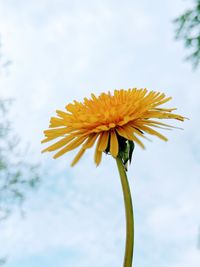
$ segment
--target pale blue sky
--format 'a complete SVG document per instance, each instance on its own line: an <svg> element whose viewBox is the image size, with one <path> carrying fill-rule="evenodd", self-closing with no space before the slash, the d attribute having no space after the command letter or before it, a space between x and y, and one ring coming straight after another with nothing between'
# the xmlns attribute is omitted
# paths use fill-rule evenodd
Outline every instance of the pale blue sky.
<svg viewBox="0 0 200 267"><path fill-rule="evenodd" d="M123 202L120 183L114 160L110 157L104 156L102 164L97 169L93 163L93 150L89 151L76 167L70 168L70 162L75 153L70 153L54 161L50 155L40 155L41 147L42 130L48 126L49 117L54 115L55 109L63 109L66 104L74 99L80 100L92 92L97 94L101 92L117 88L146 87L152 90L160 90L173 97L171 105L178 107L179 113L188 116L190 120L176 126L184 127L184 131L176 130L166 133L169 138L168 144L154 138L152 143L146 143L146 150L135 149L133 163L128 173L134 202L136 228L134 266L151 267L155 266L166 267L200 267L200 252L197 248L197 238L200 221L199 205L200 201L200 189L199 116L200 110L199 71L193 72L190 64L183 61L186 52L181 43L174 40L172 20L189 5L190 1L173 0L163 1L149 0L132 1L104 0L100 1L28 0L0 0L0 29L4 56L14 61L9 70L9 75L1 76L0 83L0 95L14 97L16 101L12 109L12 116L15 129L25 144L30 143L31 158L40 161L44 169L48 170L49 174L43 176L43 182L39 190L31 195L25 205L26 217L22 219L19 214L15 214L0 228L0 255L9 255L8 267L112 267L121 267L123 261L125 230Z"/></svg>

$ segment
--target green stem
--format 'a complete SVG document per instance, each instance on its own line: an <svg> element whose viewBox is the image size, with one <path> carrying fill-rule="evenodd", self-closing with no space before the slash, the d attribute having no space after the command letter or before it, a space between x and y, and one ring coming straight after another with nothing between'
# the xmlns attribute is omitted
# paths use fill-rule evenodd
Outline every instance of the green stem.
<svg viewBox="0 0 200 267"><path fill-rule="evenodd" d="M131 267L132 265L133 254L134 242L134 223L133 210L132 203L131 194L127 177L126 172L124 166L120 157L118 156L116 159L117 164L119 173L120 175L123 192L125 209L126 217L126 245L125 250L124 263L123 267Z"/></svg>

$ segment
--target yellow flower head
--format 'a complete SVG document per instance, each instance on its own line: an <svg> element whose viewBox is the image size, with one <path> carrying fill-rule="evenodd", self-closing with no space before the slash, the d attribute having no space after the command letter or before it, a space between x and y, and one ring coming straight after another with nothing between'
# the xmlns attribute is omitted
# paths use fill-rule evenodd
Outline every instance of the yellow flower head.
<svg viewBox="0 0 200 267"><path fill-rule="evenodd" d="M98 166L101 161L103 151L109 153L114 157L117 157L120 151L120 145L128 140L137 144L144 148L143 144L139 137L145 138L145 133L156 136L167 142L167 138L153 128L160 128L173 127L160 122L155 119L176 119L182 121L186 118L171 112L177 108L160 108L159 106L169 101L172 97L166 97L163 93L152 91L147 92L147 89L137 89L135 88L126 90L115 90L113 94L109 93L102 93L98 98L92 93L90 99L86 98L81 102L74 101L74 103L68 104L65 111L56 110L57 117L51 117L49 129L44 131L46 137L42 143L58 139L55 143L43 150L42 152L59 150L53 157L56 158L71 150L81 146L80 150L74 159L71 165L75 165L87 149L92 147L96 141L95 158L95 162Z"/></svg>

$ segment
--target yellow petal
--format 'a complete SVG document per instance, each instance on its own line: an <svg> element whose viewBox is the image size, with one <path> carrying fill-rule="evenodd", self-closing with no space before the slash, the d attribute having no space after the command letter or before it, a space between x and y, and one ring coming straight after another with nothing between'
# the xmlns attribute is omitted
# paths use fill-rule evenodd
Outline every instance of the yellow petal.
<svg viewBox="0 0 200 267"><path fill-rule="evenodd" d="M95 162L97 166L100 164L102 157L102 152L97 150L96 148L95 155Z"/></svg>
<svg viewBox="0 0 200 267"><path fill-rule="evenodd" d="M74 166L79 160L82 156L86 150L87 149L93 146L98 136L97 134L91 134L88 138L86 142L85 142L80 150L74 159L71 164L71 166Z"/></svg>
<svg viewBox="0 0 200 267"><path fill-rule="evenodd" d="M154 135L165 141L168 141L168 139L163 135L151 128L146 126L140 126L141 129L148 133L152 135Z"/></svg>
<svg viewBox="0 0 200 267"><path fill-rule="evenodd" d="M57 134L61 135L65 134L71 131L72 130L67 128L69 127L63 127L65 128L60 128L45 130L44 132L45 136L50 136L59 135Z"/></svg>
<svg viewBox="0 0 200 267"><path fill-rule="evenodd" d="M60 110L56 110L57 115L60 117L65 119L66 120L70 118L72 116L70 114Z"/></svg>
<svg viewBox="0 0 200 267"><path fill-rule="evenodd" d="M71 164L72 167L78 162L83 155L85 151L84 147L83 149L82 147L79 152L77 154L73 160Z"/></svg>
<svg viewBox="0 0 200 267"><path fill-rule="evenodd" d="M103 125L96 127L94 130L94 132L98 132L107 131L109 130L109 127L105 125Z"/></svg>
<svg viewBox="0 0 200 267"><path fill-rule="evenodd" d="M175 110L177 110L177 108L155 108L156 111L160 111L171 112Z"/></svg>
<svg viewBox="0 0 200 267"><path fill-rule="evenodd" d="M136 128L133 127L135 126L132 126L133 130L133 135L134 133L145 139L149 141L153 141L147 137Z"/></svg>
<svg viewBox="0 0 200 267"><path fill-rule="evenodd" d="M120 136L121 136L128 140L129 139L126 132L122 127L118 127L117 129L116 127L116 130Z"/></svg>
<svg viewBox="0 0 200 267"><path fill-rule="evenodd" d="M110 144L110 152L113 157L117 157L119 150L119 146L117 137L115 131L111 131Z"/></svg>
<svg viewBox="0 0 200 267"><path fill-rule="evenodd" d="M96 146L94 159L96 164L97 164L97 166L100 164L102 156L102 151L99 151L99 146L101 142L101 139L103 134L102 132L99 136L99 138Z"/></svg>
<svg viewBox="0 0 200 267"><path fill-rule="evenodd" d="M48 147L42 151L42 153L44 152L57 150L58 149L62 147L68 143L75 138L74 136L70 135L69 135L65 137L54 144Z"/></svg>
<svg viewBox="0 0 200 267"><path fill-rule="evenodd" d="M76 148L83 143L86 139L86 137L84 136L80 136L82 137L78 137L62 149L54 155L54 158L58 158L59 157L65 153Z"/></svg>
<svg viewBox="0 0 200 267"><path fill-rule="evenodd" d="M121 136L128 140L133 140L133 128L131 126L127 125L124 126L116 129L120 136Z"/></svg>
<svg viewBox="0 0 200 267"><path fill-rule="evenodd" d="M145 147L143 143L133 134L132 136L132 140L138 144L140 147L141 145L141 148L145 149Z"/></svg>
<svg viewBox="0 0 200 267"><path fill-rule="evenodd" d="M49 127L53 128L63 126L68 126L65 124L65 120L61 119L62 118L52 117L50 121L50 126Z"/></svg>
<svg viewBox="0 0 200 267"><path fill-rule="evenodd" d="M88 140L83 144L83 148L86 149L91 148L94 144L98 136L98 134L91 134L88 138Z"/></svg>
<svg viewBox="0 0 200 267"><path fill-rule="evenodd" d="M178 129L182 129L183 128L173 126L168 124L159 122L154 120L145 120L144 123L147 124L156 124L161 125L167 127Z"/></svg>
<svg viewBox="0 0 200 267"><path fill-rule="evenodd" d="M168 97L168 98L163 99L165 100L160 101L153 105L153 107L155 107L159 105L161 105L167 102L172 99L172 97Z"/></svg>
<svg viewBox="0 0 200 267"><path fill-rule="evenodd" d="M60 137L60 135L56 137L55 136L51 137L47 137L41 141L41 143L45 143L53 140L54 139L55 139L59 137Z"/></svg>
<svg viewBox="0 0 200 267"><path fill-rule="evenodd" d="M118 133L122 136L128 140L131 140L135 142L139 145L144 149L145 147L143 143L133 134L134 130L136 132L132 126L127 125L125 126L118 131L120 129L117 129Z"/></svg>
<svg viewBox="0 0 200 267"><path fill-rule="evenodd" d="M109 132L107 131L106 132L102 132L104 133L100 136L98 147L98 150L103 152L104 151L105 151L108 145L109 136Z"/></svg>

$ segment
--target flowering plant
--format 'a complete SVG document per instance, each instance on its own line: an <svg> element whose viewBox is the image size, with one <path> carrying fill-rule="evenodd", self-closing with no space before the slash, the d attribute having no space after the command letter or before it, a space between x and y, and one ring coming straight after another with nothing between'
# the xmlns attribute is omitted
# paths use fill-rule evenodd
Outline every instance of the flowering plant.
<svg viewBox="0 0 200 267"><path fill-rule="evenodd" d="M87 149L91 148L96 143L94 158L96 165L100 164L103 152L111 155L116 160L120 176L123 191L126 215L126 244L124 262L124 267L131 267L132 265L134 238L134 224L132 203L130 190L126 173L128 161L130 164L135 144L137 144L144 149L144 145L141 139L144 138L148 139L145 134L153 135L165 141L168 139L154 128L170 129L168 128L177 128L159 121L157 119L175 119L180 121L184 121L184 117L173 112L177 108L162 108L161 105L169 101L172 97L166 97L164 93L135 88L126 90L115 90L113 94L109 93L103 93L98 97L91 93L91 99L85 98L83 102L75 102L67 105L65 111L56 110L57 116L51 118L50 122L49 129L44 131L45 137L42 143L57 140L57 141L42 151L49 152L58 150L54 156L56 158L80 146L81 147L71 164L73 166L79 161Z"/></svg>

